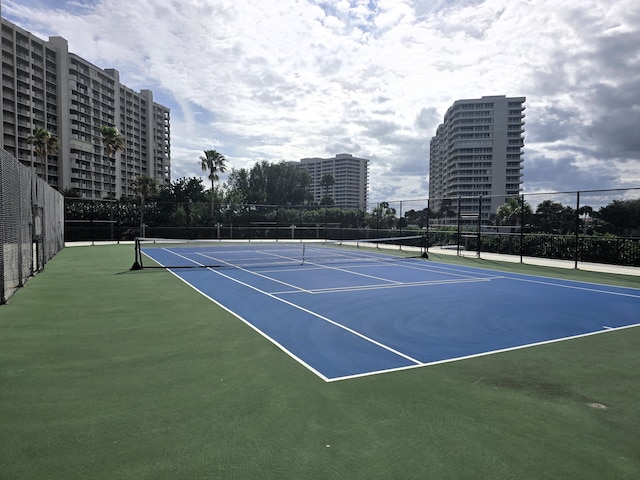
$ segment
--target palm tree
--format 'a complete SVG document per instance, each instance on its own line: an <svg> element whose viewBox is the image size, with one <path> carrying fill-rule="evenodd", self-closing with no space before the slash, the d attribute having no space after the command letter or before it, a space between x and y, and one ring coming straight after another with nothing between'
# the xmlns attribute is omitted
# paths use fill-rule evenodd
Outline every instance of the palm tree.
<svg viewBox="0 0 640 480"><path fill-rule="evenodd" d="M224 156L215 150L205 150L204 155L199 158L203 172L209 172L208 178L211 182L211 208L212 224L214 221L215 188L215 184L219 179L218 173L224 173L226 170L226 160Z"/></svg>
<svg viewBox="0 0 640 480"><path fill-rule="evenodd" d="M504 204L499 206L496 211L496 218L500 225L514 225L519 217L517 216L520 211L518 199L514 198L507 198Z"/></svg>
<svg viewBox="0 0 640 480"><path fill-rule="evenodd" d="M115 153L125 151L125 140L123 136L116 127L102 125L100 128L101 137L105 150L106 155L110 161L113 155L114 170L116 168L115 163ZM115 192L111 191L111 196L115 196ZM111 178L110 183L111 185Z"/></svg>
<svg viewBox="0 0 640 480"><path fill-rule="evenodd" d="M496 220L502 225L515 226L524 214L525 218L528 218L531 214L531 206L526 202L522 203L516 198L511 197L506 199L504 204L503 204L497 208L495 215Z"/></svg>
<svg viewBox="0 0 640 480"><path fill-rule="evenodd" d="M329 197L329 188L335 184L335 177L331 174L324 174L321 179L320 184L321 187L324 187L325 192L324 193L324 197L320 200L320 205L333 205L336 203L332 197Z"/></svg>
<svg viewBox="0 0 640 480"><path fill-rule="evenodd" d="M43 166L44 179L46 180L47 170L47 160L49 155L54 153L58 150L59 146L58 138L45 129L37 126L33 134L26 139L28 143L34 146L34 154L40 161ZM34 165L32 161L32 171Z"/></svg>
<svg viewBox="0 0 640 480"><path fill-rule="evenodd" d="M133 182L134 191L140 195L140 228L141 236L145 237L144 212L146 199L157 194L157 184L154 178L146 176L138 176Z"/></svg>
<svg viewBox="0 0 640 480"><path fill-rule="evenodd" d="M582 206L578 209L578 214L583 216L580 222L580 226L582 227L584 231L592 231L592 221L594 217L595 212L591 206L586 205ZM589 221L586 220L589 219Z"/></svg>
<svg viewBox="0 0 640 480"><path fill-rule="evenodd" d="M453 201L449 198L444 198L441 202L440 208L438 212L438 218L444 218L444 222L443 225L447 225L448 218L453 216L457 213L453 209L452 205Z"/></svg>
<svg viewBox="0 0 640 480"><path fill-rule="evenodd" d="M76 188L68 188L64 189L61 189L60 192L65 198L81 198L81 194L79 190Z"/></svg>

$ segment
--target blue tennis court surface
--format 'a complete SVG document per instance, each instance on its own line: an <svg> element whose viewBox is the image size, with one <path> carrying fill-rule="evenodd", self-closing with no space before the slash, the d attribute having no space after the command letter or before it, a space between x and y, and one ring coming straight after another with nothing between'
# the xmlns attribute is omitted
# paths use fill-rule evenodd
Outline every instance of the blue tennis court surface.
<svg viewBox="0 0 640 480"><path fill-rule="evenodd" d="M365 261L360 257L368 254L345 254L341 261L308 261L274 266L222 268L170 268L176 276L232 313L326 381L331 381L429 365L640 325L640 290L509 273L432 262L417 258L400 258L377 252ZM176 248L143 250L145 254L162 265L205 265L218 251L193 252ZM270 252L265 255L287 258L286 254Z"/></svg>

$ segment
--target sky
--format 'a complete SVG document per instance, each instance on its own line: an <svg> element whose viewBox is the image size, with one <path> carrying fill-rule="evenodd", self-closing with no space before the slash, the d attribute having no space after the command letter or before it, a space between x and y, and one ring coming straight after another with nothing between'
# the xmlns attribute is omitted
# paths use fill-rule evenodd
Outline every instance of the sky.
<svg viewBox="0 0 640 480"><path fill-rule="evenodd" d="M171 108L172 178L205 177L198 160L204 150L214 149L226 156L228 168L249 168L259 161L289 161L309 157L332 157L342 152L370 159L370 202L428 198L429 142L453 101L492 95L526 96L523 192L527 193L640 187L640 2L636 0L88 0L2 0L2 15L38 37L61 36L68 40L69 50L101 68L117 68L121 82L133 89L152 89L155 101Z"/></svg>

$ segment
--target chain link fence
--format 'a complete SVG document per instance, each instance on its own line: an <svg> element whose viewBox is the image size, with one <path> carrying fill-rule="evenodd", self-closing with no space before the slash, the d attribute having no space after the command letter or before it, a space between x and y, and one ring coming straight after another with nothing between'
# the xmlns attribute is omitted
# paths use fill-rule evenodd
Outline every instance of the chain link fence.
<svg viewBox="0 0 640 480"><path fill-rule="evenodd" d="M632 266L640 266L640 188L628 189L569 192L538 193L507 197L493 196L474 196L438 199L422 199L370 203L364 211L314 205L293 206L220 204L201 202L146 202L143 217L138 201L91 201L66 198L66 241L132 240L136 237L206 239L326 239L339 240L384 238L425 234L429 247L456 249L459 254L479 254L486 252L514 255Z"/></svg>
<svg viewBox="0 0 640 480"><path fill-rule="evenodd" d="M4 150L0 150L0 304L4 304L30 277L43 269L45 265L64 246L64 200L61 194L52 188Z"/></svg>
<svg viewBox="0 0 640 480"><path fill-rule="evenodd" d="M562 192L533 193L507 197L463 197L435 200L430 203L436 207L430 208L430 245L457 249L459 254L472 253L479 257L485 252L513 255L532 257L574 261L577 269L578 262L598 263L631 266L640 266L640 188Z"/></svg>

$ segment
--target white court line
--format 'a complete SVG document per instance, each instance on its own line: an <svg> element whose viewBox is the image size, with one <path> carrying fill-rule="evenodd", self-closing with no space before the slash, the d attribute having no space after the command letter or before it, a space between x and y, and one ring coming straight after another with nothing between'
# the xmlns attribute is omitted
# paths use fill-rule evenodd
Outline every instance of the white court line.
<svg viewBox="0 0 640 480"><path fill-rule="evenodd" d="M635 287L614 285L590 282L585 280L565 279L560 279L548 276L497 270L487 267L482 267L452 266L448 267L444 266L450 264L438 264L438 262L430 263L431 266L440 270L451 270L470 273L491 272L500 273L504 279L514 280L529 281L534 282L534 280L528 280L520 277L528 277L532 279L545 279L549 281L555 280L570 283L606 287L638 291L640 296L640 289ZM555 283L549 283L549 285L570 288L581 288ZM616 294L616 292L605 290L592 290L596 292ZM636 295L629 295L633 298L636 298ZM619 294L624 296L629 294ZM540 280L541 284L544 281Z"/></svg>
<svg viewBox="0 0 640 480"><path fill-rule="evenodd" d="M246 271L271 280L275 282L290 286L296 291L313 294L324 293L330 293L346 291L356 291L376 289L393 288L452 283L459 283L489 281L485 278L475 278L468 275L459 275L446 273L450 275L463 277L465 279L416 282L404 282L393 280L387 278L371 275L345 268L311 262L305 262L304 265L313 265L316 269L329 270L333 270L370 279L383 281L387 283L380 285L374 285L339 287L324 289L305 289L282 282L276 279L247 270ZM423 271L429 271L425 269L406 266L412 268ZM280 294L292 292L276 292ZM398 266L394 262L393 266ZM491 277L495 279L501 277Z"/></svg>
<svg viewBox="0 0 640 480"><path fill-rule="evenodd" d="M273 294L298 293L316 294L331 293L337 293L345 291L354 291L389 288L409 287L414 286L463 283L488 281L490 279L485 279L469 278L467 275L465 279L416 282L402 282L390 280L385 278L368 275L336 267L332 267L314 263L308 263L314 265L320 269L329 269L362 276L372 279L380 280L389 283L381 285L372 285L349 287L342 287L323 289L315 289L309 290L245 268L233 264L212 256L201 253L195 253L198 255L245 272L285 286L293 289L293 291L275 292ZM201 266L205 265L191 258L167 249L163 249L172 254ZM292 258L274 254L269 254L276 257L289 260L298 260ZM298 271L293 269L288 269L291 271ZM282 269L278 269L277 271L282 271Z"/></svg>
<svg viewBox="0 0 640 480"><path fill-rule="evenodd" d="M212 268L207 268L210 272L214 273L269 297L290 306L323 320L383 349L395 354L420 366L420 361L364 335L352 329L294 303L290 302L232 277ZM332 380L321 373L292 352L279 342L271 337L247 320L235 312L205 293L194 285L183 278L169 268L171 273L196 291L239 319L272 343L300 364L315 374L326 382L328 382ZM198 265L203 265L194 260L167 249L168 252L185 259ZM161 263L154 259L153 260L163 266Z"/></svg>
<svg viewBox="0 0 640 480"><path fill-rule="evenodd" d="M224 277L323 320L347 331L388 351L396 354L414 363L414 365L390 369L366 372L359 374L340 377L328 378L291 352L282 345L245 319L215 300L175 273L170 272L195 290L241 320L292 358L322 379L327 382L332 382L357 378L447 363L506 352L590 336L630 328L640 327L640 323L618 327L611 327L604 325L602 330L594 332L512 347L453 358L430 362L423 362L401 353L356 331L342 325L332 320L252 286L228 276L219 271L209 268L211 272ZM608 294L619 295L634 298L640 298L640 295L635 295L577 286L560 284L547 281L526 279L509 276L489 277L480 280L476 279L457 281L453 280L449 283L456 283L470 281L488 281L501 278L518 280L528 282ZM198 262L168 250L169 252L199 265ZM405 285L388 285L387 288L401 287ZM567 280L569 282L589 284L584 282ZM522 274L533 278L537 276ZM247 269L247 273L256 274ZM269 277L264 277L270 280L275 280ZM303 290L293 286L298 291Z"/></svg>
<svg viewBox="0 0 640 480"><path fill-rule="evenodd" d="M469 275L476 275L478 274L485 275L489 278L501 278L501 275L509 272L504 272L496 270L486 269L481 268L467 267L453 268L442 266L439 264L430 262L424 265L428 268L422 268L416 265L409 266L409 268L431 272L443 273L449 275L456 276L469 277ZM500 275L498 276L489 274L488 272L493 272ZM471 268L471 271L464 270L464 268Z"/></svg>
<svg viewBox="0 0 640 480"><path fill-rule="evenodd" d="M299 291L307 293L312 293L312 292L292 284L282 281L276 279L256 272L224 261L214 257L199 253L198 255L203 256L212 260L218 261L227 265L234 268L256 276L278 283ZM291 259L288 257L283 257L276 255L277 257ZM211 268L208 270L212 270Z"/></svg>
<svg viewBox="0 0 640 480"><path fill-rule="evenodd" d="M607 333L614 331L640 327L640 323L618 327L608 327L604 330L555 339L512 347L459 357L446 359L430 362L423 362L417 365L413 365L384 370L368 372L352 375L328 379L327 382L332 382L352 379L394 372L449 363L507 352L519 350L527 348L545 345Z"/></svg>
<svg viewBox="0 0 640 480"><path fill-rule="evenodd" d="M214 303L221 308L237 318L268 341L273 344L291 358L326 382L332 381L326 376L289 350L283 345L244 318L201 290L191 283L183 278L175 272L169 269L170 273L176 277L181 281Z"/></svg>
<svg viewBox="0 0 640 480"><path fill-rule="evenodd" d="M263 290L234 278L215 269L209 268L207 270L253 290L266 296L320 319L344 330L366 341L386 350L410 361L416 364L421 364L420 361L375 340L359 332L326 317L287 300L283 299Z"/></svg>
<svg viewBox="0 0 640 480"><path fill-rule="evenodd" d="M358 275L367 278L384 281L401 286L411 285L404 282L392 280L382 277L375 276L347 269L319 263L305 261L304 264L308 265L312 265L319 268L335 270L354 275ZM431 272L444 273L439 270L434 270L420 267L416 264L409 265L408 263L391 262L387 265L396 267L399 266L403 268L409 268L422 271ZM481 281L476 278L478 277L473 277L468 274L444 272L447 275L466 278L466 281ZM372 263L371 266L378 266L384 262ZM407 260L406 258L398 257L397 260ZM492 278L502 278L498 276L491 277ZM317 290L312 290L312 292L317 292ZM365 264L366 267L369 264ZM359 267L363 265L358 265Z"/></svg>
<svg viewBox="0 0 640 480"><path fill-rule="evenodd" d="M506 279L539 284L563 288L586 291L590 292L608 294L612 295L628 297L633 298L640 298L640 294L631 294L620 292L606 290L602 290L594 288L583 287L574 285L566 285L548 281L537 280L533 280L508 276L505 276ZM625 288L627 287L622 287L610 286L613 288Z"/></svg>
<svg viewBox="0 0 640 480"><path fill-rule="evenodd" d="M305 264L313 265L319 267L329 270L333 270L358 276L362 276L366 278L388 282L394 284L402 285L402 282L397 281L381 277L375 276L353 271L343 268L320 264L312 262L305 262Z"/></svg>
<svg viewBox="0 0 640 480"><path fill-rule="evenodd" d="M476 283L481 282L487 282L494 279L482 278L480 279L466 279L440 280L417 282L409 282L394 284L381 284L375 285L353 286L312 289L304 292L306 293L315 294L335 293L372 290L381 289L398 288L424 286L451 284ZM290 294L299 293L299 288L298 290L273 292L274 295L285 294Z"/></svg>

